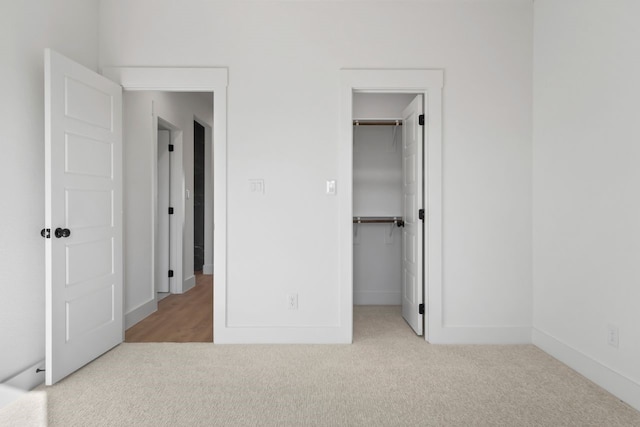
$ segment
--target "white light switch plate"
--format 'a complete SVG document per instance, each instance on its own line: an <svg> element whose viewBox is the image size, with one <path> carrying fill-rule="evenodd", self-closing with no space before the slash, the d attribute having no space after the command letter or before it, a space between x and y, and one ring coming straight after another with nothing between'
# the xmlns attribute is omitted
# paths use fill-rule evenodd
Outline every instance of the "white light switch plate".
<svg viewBox="0 0 640 427"><path fill-rule="evenodd" d="M336 181L334 180L327 180L326 183L326 194L329 195L335 195L336 193Z"/></svg>

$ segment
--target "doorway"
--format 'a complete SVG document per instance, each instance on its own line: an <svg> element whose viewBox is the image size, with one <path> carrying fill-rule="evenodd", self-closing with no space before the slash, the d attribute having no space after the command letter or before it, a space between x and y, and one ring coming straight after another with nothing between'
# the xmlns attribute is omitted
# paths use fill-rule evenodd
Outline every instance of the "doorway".
<svg viewBox="0 0 640 427"><path fill-rule="evenodd" d="M143 144L125 144L148 154L139 162L123 155L122 123L131 119L129 111L123 111L123 91L168 90L207 91L215 93L215 113L208 114L215 126L215 151L219 160L215 169L218 176L216 198L215 216L221 229L215 240L215 247L226 248L226 90L229 72L223 68L104 67L102 76L49 49L45 49L45 147L47 172L72 171L104 184L97 192L85 191L86 196L94 196L76 218L81 220L83 228L96 228L85 220L98 221L105 238L96 243L95 235L91 240L93 253L76 245L77 265L82 268L82 277L72 276L75 284L82 280L100 278L97 287L107 283L98 293L94 288L84 289L88 298L78 304L78 295L70 296L68 263L51 261L65 252L65 244L47 245L45 261L47 265L46 284L46 382L49 386L122 342L127 323L132 324L145 317L157 307L154 277L155 194L152 188L137 193L134 188L139 183L153 187L157 144L153 138L142 138ZM65 156L50 156L50 152L70 144L65 131L79 137L80 133L69 129L63 115L69 114L70 108L75 118L85 119L86 128L82 132L81 154L75 157L74 169L69 169L69 163L58 161ZM52 188L59 189L60 185L45 185L46 200L46 226L41 233L46 239L53 223L59 228L60 238L70 238L77 244L79 234L58 225L63 223L57 216L65 212L63 203L53 202ZM216 315L223 319L226 315L225 295L226 291L226 251L220 250L216 263L221 285ZM150 111L132 127L153 133L157 132L157 122L150 127L148 117L155 117L154 106L151 102ZM141 230L139 245L124 249L123 238ZM133 295L122 295L132 283L144 282L146 288L134 290ZM142 266L142 280L137 275L122 277L131 267ZM69 304L59 303L70 298L74 301L73 326L69 320ZM137 199L143 204L139 211L133 207ZM75 338L70 346L69 336L70 326ZM91 264L82 261L89 258L96 261ZM51 264L61 268L52 272ZM69 80L73 83L73 90L69 90ZM127 173L122 172L127 161ZM99 134L92 136L95 129Z"/></svg>
<svg viewBox="0 0 640 427"><path fill-rule="evenodd" d="M382 315L401 315L418 336L423 334L423 317L419 311L424 302L422 250L423 229L418 210L423 209L423 160L422 153L423 129L419 122L419 117L423 111L423 99L421 94L399 93L355 93L353 97L353 298L356 311L361 306L376 306Z"/></svg>
<svg viewBox="0 0 640 427"><path fill-rule="evenodd" d="M423 249L422 255L415 253L415 258L422 261L424 268L420 282L415 288L423 291L423 295L412 302L416 305L412 315L421 317L424 325L422 334L428 342L443 342L442 293L442 103L443 71L422 69L402 70L346 69L341 71L341 98L339 166L339 180L342 190L338 192L340 227L340 292L342 296L340 303L341 322L338 331L340 342L353 342L354 296L354 140L354 101L357 94L410 94L421 95L425 118L413 117L424 123L423 140L425 173L423 177L424 198L422 206L411 207L408 211L418 219L424 218L423 229L424 241L422 245L406 245L412 248ZM403 258L412 253L402 248ZM405 234L407 229L407 218L403 217ZM407 280L403 276L402 287L406 286ZM408 205L404 199L403 206Z"/></svg>
<svg viewBox="0 0 640 427"><path fill-rule="evenodd" d="M152 91L123 91L125 116L123 129L124 155L125 196L128 202L125 206L125 223L132 225L137 221L140 227L130 226L124 238L125 251L130 261L125 272L125 311L127 319L125 338L126 342L141 342L158 341L170 342L211 341L213 334L213 280L210 272L206 277L202 270L206 254L211 257L209 264L213 264L211 249L213 245L213 234L204 232L213 228L211 159L205 158L211 155L213 103L213 94L207 93ZM131 314L146 305L150 307L149 313L130 322ZM199 314L197 320L188 314L198 311L209 315ZM198 261L198 246L202 247L201 260ZM144 330L153 333L153 337L145 336ZM204 285L208 290L195 289ZM153 232L148 235L149 225Z"/></svg>

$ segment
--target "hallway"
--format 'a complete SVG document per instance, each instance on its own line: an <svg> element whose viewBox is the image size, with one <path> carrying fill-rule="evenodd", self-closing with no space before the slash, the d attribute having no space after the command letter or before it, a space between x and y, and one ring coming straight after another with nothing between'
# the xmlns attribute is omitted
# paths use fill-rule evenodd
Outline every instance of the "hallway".
<svg viewBox="0 0 640 427"><path fill-rule="evenodd" d="M196 272L196 286L183 294L170 295L159 302L157 311L127 330L125 334L125 342L133 343L150 342L213 342L213 275L206 275Z"/></svg>

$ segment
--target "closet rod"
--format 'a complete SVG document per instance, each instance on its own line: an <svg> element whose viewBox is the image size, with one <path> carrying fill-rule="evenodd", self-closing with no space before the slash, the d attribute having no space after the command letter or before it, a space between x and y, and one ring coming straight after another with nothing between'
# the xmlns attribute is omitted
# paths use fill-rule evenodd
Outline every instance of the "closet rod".
<svg viewBox="0 0 640 427"><path fill-rule="evenodd" d="M372 119L353 119L353 126L402 126L403 123L401 119L382 120Z"/></svg>
<svg viewBox="0 0 640 427"><path fill-rule="evenodd" d="M404 227L404 222L402 217L353 217L353 224L380 223L388 223L395 224L399 227Z"/></svg>

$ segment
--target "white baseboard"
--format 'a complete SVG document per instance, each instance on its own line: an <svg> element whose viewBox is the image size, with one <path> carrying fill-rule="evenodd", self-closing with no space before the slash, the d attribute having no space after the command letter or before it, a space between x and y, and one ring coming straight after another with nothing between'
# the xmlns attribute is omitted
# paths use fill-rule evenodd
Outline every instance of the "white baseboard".
<svg viewBox="0 0 640 427"><path fill-rule="evenodd" d="M133 326L156 311L157 311L157 302L153 299L140 305L128 313L125 314L125 330Z"/></svg>
<svg viewBox="0 0 640 427"><path fill-rule="evenodd" d="M433 327L429 328L429 332L428 341L433 344L531 344L531 328L518 326L510 327L481 327L459 326L446 326L444 327Z"/></svg>
<svg viewBox="0 0 640 427"><path fill-rule="evenodd" d="M26 391L30 391L45 381L45 373L42 371L37 373L36 370L45 368L45 360L43 359L34 364L31 365L1 383L12 388Z"/></svg>
<svg viewBox="0 0 640 427"><path fill-rule="evenodd" d="M567 345L555 338L539 330L534 328L532 335L532 340L534 345L581 374L603 388L627 403L631 406L640 411L640 384L614 370L574 348Z"/></svg>
<svg viewBox="0 0 640 427"><path fill-rule="evenodd" d="M203 274L208 275L212 275L213 273L213 264L204 264L203 267Z"/></svg>
<svg viewBox="0 0 640 427"><path fill-rule="evenodd" d="M256 327L247 326L226 327L218 325L214 321L214 343L217 344L352 344L351 328L337 327Z"/></svg>
<svg viewBox="0 0 640 427"><path fill-rule="evenodd" d="M0 408L2 408L24 396L27 392L23 390L1 384L0 385Z"/></svg>
<svg viewBox="0 0 640 427"><path fill-rule="evenodd" d="M185 293L196 285L196 280L194 275L191 276L184 280L183 285L182 293Z"/></svg>
<svg viewBox="0 0 640 427"><path fill-rule="evenodd" d="M402 301L400 292L371 291L354 291L354 305L401 305Z"/></svg>

